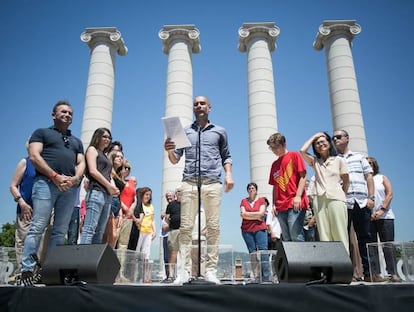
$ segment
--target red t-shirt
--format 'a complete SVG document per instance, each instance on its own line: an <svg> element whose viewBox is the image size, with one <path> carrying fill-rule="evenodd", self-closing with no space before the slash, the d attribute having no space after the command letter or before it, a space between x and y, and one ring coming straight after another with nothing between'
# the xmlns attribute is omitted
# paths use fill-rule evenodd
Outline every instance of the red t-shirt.
<svg viewBox="0 0 414 312"><path fill-rule="evenodd" d="M133 181L128 181L122 191L120 195L120 199L122 203L124 203L129 209L134 201L136 194L135 186L135 182ZM128 218L132 218L132 214L131 216ZM126 213L126 211L123 212Z"/></svg>
<svg viewBox="0 0 414 312"><path fill-rule="evenodd" d="M264 217L263 220L247 220L243 219L242 221L241 230L244 232L256 232L258 231L267 229L267 227ZM262 205L265 205L265 201L263 197L259 197L253 204L252 206L248 199L249 198L244 198L241 202L240 206L242 206L245 208L246 212L259 212Z"/></svg>
<svg viewBox="0 0 414 312"><path fill-rule="evenodd" d="M301 177L300 173L306 172L306 167L303 159L298 152L288 152L272 163L269 179L269 184L274 186L273 194L277 211L285 211L293 207L293 200L296 195L298 183ZM301 203L301 208L306 210L308 206L308 199L304 190L302 194Z"/></svg>

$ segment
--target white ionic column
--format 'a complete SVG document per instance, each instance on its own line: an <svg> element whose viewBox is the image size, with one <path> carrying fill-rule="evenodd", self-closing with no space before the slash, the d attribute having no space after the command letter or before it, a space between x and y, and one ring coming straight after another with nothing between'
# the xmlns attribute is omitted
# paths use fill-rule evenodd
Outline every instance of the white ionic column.
<svg viewBox="0 0 414 312"><path fill-rule="evenodd" d="M81 135L82 142L85 148L88 146L93 133L98 127L106 127L111 129L112 121L115 71L115 59L116 53L122 56L127 54L127 48L121 35L117 28L111 27L101 27L97 28L87 28L81 35L81 40L89 45L91 55L88 79L83 116Z"/></svg>
<svg viewBox="0 0 414 312"><path fill-rule="evenodd" d="M273 23L245 23L239 29L239 40L238 51L247 53L248 106L249 143L250 149L250 180L258 184L258 191L261 196L266 196L270 202L272 199L272 188L268 183L269 173L271 165L275 158L274 154L268 150L266 142L270 135L277 132L277 126L276 103L271 52L275 50L275 41L280 32L279 28Z"/></svg>
<svg viewBox="0 0 414 312"><path fill-rule="evenodd" d="M166 96L165 117L179 116L183 127L192 123L193 117L193 85L192 62L192 53L199 53L201 49L199 39L199 30L192 25L169 25L163 27L159 32L159 37L163 43L163 52L168 55L166 90ZM173 190L181 183L184 166L184 159L181 159L179 163L175 165L171 164L166 153L163 148L164 157L163 158L163 175L161 201L161 211L165 211L166 207L166 202L164 196L165 192L170 189Z"/></svg>
<svg viewBox="0 0 414 312"><path fill-rule="evenodd" d="M325 21L320 25L316 39L313 46L318 51L325 48L331 106L331 110L333 130L340 129L344 129L350 134L350 141L349 146L352 151L359 152L367 154L367 148L365 132L358 89L351 48L353 38L361 32L361 27L352 20L338 20L334 21Z"/></svg>

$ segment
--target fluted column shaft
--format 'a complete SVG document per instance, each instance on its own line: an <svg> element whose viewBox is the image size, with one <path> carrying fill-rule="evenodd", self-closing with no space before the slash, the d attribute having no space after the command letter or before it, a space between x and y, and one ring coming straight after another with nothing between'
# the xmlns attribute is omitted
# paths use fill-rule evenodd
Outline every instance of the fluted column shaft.
<svg viewBox="0 0 414 312"><path fill-rule="evenodd" d="M81 135L82 142L85 148L88 146L93 133L98 127L106 127L111 129L114 91L115 69L115 57L117 52L120 55L125 55L127 50L120 32L116 28L110 27L103 28L87 28L81 35L81 40L88 44L91 52L89 72L86 93L82 126Z"/></svg>
<svg viewBox="0 0 414 312"><path fill-rule="evenodd" d="M272 163L275 159L274 154L268 150L266 142L270 135L277 131L277 121L275 92L271 54L275 49L275 44L276 38L280 32L278 27L273 23L245 23L239 30L239 44L238 49L242 52L247 52L247 70L248 92L248 114L250 159L250 180L258 184L258 190L261 196L266 196L271 202L272 196L272 188L268 183L269 171Z"/></svg>
<svg viewBox="0 0 414 312"><path fill-rule="evenodd" d="M332 121L333 129L344 129L350 134L350 141L349 146L351 150L366 154L368 153L364 126L358 89L351 47L354 36L360 33L361 27L353 21L325 21L320 27L314 45L315 50L321 50L325 47L325 52L328 76Z"/></svg>
<svg viewBox="0 0 414 312"><path fill-rule="evenodd" d="M169 25L162 28L159 32L159 36L163 43L163 52L168 55L166 90L166 96L165 117L178 116L180 118L182 125L185 126L191 123L193 118L193 84L192 61L192 53L198 53L201 49L199 41L199 30L192 25ZM166 153L164 153L163 162L163 173L161 207L161 211L165 212L166 206L166 202L164 196L165 192L170 189L173 190L181 183L184 166L184 156L178 164L172 165L170 162Z"/></svg>

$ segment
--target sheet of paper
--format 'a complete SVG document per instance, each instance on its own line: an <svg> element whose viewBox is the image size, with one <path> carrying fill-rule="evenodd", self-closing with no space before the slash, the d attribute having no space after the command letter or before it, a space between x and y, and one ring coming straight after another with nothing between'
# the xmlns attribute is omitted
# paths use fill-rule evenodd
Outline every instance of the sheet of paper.
<svg viewBox="0 0 414 312"><path fill-rule="evenodd" d="M184 129L178 116L172 116L170 117L162 117L162 120L166 137L171 139L171 140L175 142L176 146L177 149L186 147L191 146L191 144L186 135Z"/></svg>

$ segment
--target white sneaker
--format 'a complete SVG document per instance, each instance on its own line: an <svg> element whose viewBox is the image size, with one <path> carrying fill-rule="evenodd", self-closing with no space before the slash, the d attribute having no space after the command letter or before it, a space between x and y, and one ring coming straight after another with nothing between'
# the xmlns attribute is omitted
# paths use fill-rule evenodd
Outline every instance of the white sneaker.
<svg viewBox="0 0 414 312"><path fill-rule="evenodd" d="M205 275L205 280L211 282L212 282L218 285L221 284L220 280L216 277L216 273L213 271L207 271Z"/></svg>
<svg viewBox="0 0 414 312"><path fill-rule="evenodd" d="M173 283L175 285L181 285L185 283L188 283L190 279L190 276L188 272L184 271L184 272L179 273Z"/></svg>

